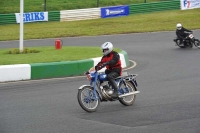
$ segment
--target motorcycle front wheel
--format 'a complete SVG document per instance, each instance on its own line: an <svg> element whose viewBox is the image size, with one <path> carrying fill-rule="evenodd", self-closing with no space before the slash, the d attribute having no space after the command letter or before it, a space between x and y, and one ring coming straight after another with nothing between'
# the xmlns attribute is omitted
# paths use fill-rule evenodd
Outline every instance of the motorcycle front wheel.
<svg viewBox="0 0 200 133"><path fill-rule="evenodd" d="M127 106L129 106L133 104L136 98L136 97L135 93L134 95L130 95L119 99L119 102L124 105ZM133 92L137 90L136 89L130 82L126 82L129 92ZM125 86L123 83L124 87L125 87Z"/></svg>
<svg viewBox="0 0 200 133"><path fill-rule="evenodd" d="M200 42L197 38L196 40L195 38L194 45L200 49Z"/></svg>
<svg viewBox="0 0 200 133"><path fill-rule="evenodd" d="M89 86L86 86L81 89L79 90L78 91L77 97L79 105L83 108L82 109L88 112L95 112L97 109L100 103L99 97L98 99L95 98L93 88Z"/></svg>

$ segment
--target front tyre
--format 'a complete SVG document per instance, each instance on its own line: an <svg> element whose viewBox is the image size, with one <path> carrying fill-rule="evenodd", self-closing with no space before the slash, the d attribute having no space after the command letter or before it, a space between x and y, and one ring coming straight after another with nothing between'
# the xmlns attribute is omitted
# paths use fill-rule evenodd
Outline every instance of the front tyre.
<svg viewBox="0 0 200 133"><path fill-rule="evenodd" d="M200 49L200 41L197 39L194 40L194 45Z"/></svg>
<svg viewBox="0 0 200 133"><path fill-rule="evenodd" d="M88 112L95 112L97 109L100 103L99 97L98 99L95 99L94 93L93 92L93 88L90 86L86 86L81 89L79 90L78 91L77 97L79 105L83 108L82 109Z"/></svg>
<svg viewBox="0 0 200 133"><path fill-rule="evenodd" d="M130 95L119 99L119 102L124 105L127 106L129 106L133 104L136 98L136 94L132 95ZM133 92L137 90L136 89L130 82L126 82L129 92ZM125 85L124 86L125 88Z"/></svg>

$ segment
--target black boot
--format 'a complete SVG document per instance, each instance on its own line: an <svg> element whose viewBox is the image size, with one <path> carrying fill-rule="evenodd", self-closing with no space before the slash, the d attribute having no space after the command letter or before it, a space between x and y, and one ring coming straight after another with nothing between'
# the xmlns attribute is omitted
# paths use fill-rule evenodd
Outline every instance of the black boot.
<svg viewBox="0 0 200 133"><path fill-rule="evenodd" d="M114 90L113 94L111 94L111 96L113 99L117 99L118 97L118 88L115 82L115 78L119 76L120 75L116 72L110 72L107 76L107 78L109 82L109 83L112 87Z"/></svg>
<svg viewBox="0 0 200 133"><path fill-rule="evenodd" d="M117 99L118 97L118 91L116 90L114 90L113 94L110 96L114 99Z"/></svg>

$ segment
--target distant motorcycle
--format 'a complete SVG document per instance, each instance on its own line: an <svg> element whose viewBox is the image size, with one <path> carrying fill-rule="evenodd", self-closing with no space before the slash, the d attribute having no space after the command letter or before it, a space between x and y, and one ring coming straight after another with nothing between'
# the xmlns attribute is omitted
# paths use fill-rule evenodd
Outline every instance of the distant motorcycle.
<svg viewBox="0 0 200 133"><path fill-rule="evenodd" d="M107 74L104 73L100 73L96 70L92 72L86 72L85 75L87 75L87 79L90 81L90 85L83 85L79 87L77 97L79 105L83 108L82 109L88 112L92 112L96 111L101 102L110 101L114 101L119 100L120 103L126 106L129 106L133 104L136 98L136 94L140 92L138 90L137 92L137 87L136 76L138 75L130 74L126 73L128 72L123 72L122 76L117 77L115 80L116 83L118 87L118 92L119 96L118 99L113 99L111 96L111 95L114 91L111 86L109 82L107 80Z"/></svg>
<svg viewBox="0 0 200 133"><path fill-rule="evenodd" d="M200 50L200 43L199 39L196 39L193 35L192 33L188 33L188 36L184 39L183 40L181 44L181 40L179 38L175 38L174 41L178 47L179 46L181 48L192 48L194 46L198 47Z"/></svg>

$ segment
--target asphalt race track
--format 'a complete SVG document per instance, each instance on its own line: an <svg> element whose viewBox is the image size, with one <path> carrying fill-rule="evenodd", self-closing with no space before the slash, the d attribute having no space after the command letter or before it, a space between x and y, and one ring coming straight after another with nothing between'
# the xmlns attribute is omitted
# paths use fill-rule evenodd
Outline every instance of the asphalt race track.
<svg viewBox="0 0 200 133"><path fill-rule="evenodd" d="M200 49L194 47L191 49L181 49L176 46L173 41L175 34L174 32L158 32L151 33L120 35L89 37L84 37L62 38L64 45L75 46L99 46L106 41L110 41L117 47L127 51L129 58L137 63L136 67L127 71L131 73L138 74L137 80L139 85L138 89L141 93L137 95L134 105L126 107L121 104L117 101L113 102L105 102L101 103L97 111L93 113L87 113L80 107L77 101L77 94L79 86L89 83L85 77L64 78L41 80L24 81L16 82L0 83L0 133L199 133L200 131L200 53ZM43 40L32 40L24 41L24 46L41 46L50 45L54 46L55 39L47 39ZM19 41L11 41L7 42L0 42L0 48L14 48L19 47ZM200 30L194 30L194 36L200 39Z"/></svg>

